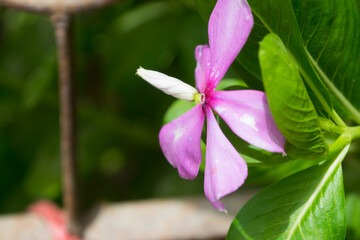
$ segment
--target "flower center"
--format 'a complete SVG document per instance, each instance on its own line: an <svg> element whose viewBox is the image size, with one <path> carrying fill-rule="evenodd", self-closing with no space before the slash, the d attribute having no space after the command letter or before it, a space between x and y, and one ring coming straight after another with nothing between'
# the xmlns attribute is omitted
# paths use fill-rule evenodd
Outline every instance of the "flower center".
<svg viewBox="0 0 360 240"><path fill-rule="evenodd" d="M203 93L198 93L194 95L194 99L196 104L201 103L202 105L205 101L205 94Z"/></svg>

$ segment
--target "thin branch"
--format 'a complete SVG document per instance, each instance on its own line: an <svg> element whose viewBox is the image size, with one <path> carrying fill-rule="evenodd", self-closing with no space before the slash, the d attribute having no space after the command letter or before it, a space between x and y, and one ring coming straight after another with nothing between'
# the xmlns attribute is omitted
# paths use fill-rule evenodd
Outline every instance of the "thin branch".
<svg viewBox="0 0 360 240"><path fill-rule="evenodd" d="M76 123L75 119L76 111L76 103L74 91L73 62L73 53L71 35L72 29L71 15L64 13L59 13L51 16L54 28L58 54L59 89L60 107L60 121L61 137L60 141L61 149L62 171L63 177L63 196L67 219L68 228L69 232L76 235L80 235L81 231L81 223L80 219L78 185L76 149Z"/></svg>
<svg viewBox="0 0 360 240"><path fill-rule="evenodd" d="M66 12L68 13L85 11L93 9L100 8L112 3L118 2L121 0L0 0L0 6L8 7L26 11L30 12L41 13L45 13L49 14L57 12Z"/></svg>

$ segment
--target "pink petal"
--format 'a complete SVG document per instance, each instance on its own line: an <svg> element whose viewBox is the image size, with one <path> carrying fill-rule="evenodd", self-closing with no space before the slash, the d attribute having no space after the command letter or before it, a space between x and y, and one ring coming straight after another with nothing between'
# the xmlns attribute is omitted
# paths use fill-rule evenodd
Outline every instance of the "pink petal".
<svg viewBox="0 0 360 240"><path fill-rule="evenodd" d="M174 167L178 169L179 175L183 178L188 179L192 179L197 176L202 157L201 152L201 135L204 123L205 113L200 103L193 108L178 118L162 127L159 135L160 145L163 152L166 158Z"/></svg>
<svg viewBox="0 0 360 240"><path fill-rule="evenodd" d="M249 35L253 25L253 17L249 6L246 0L218 0L216 5L210 17L208 29L210 47L211 51L211 67L210 82L212 89L215 89L240 51L245 43Z"/></svg>
<svg viewBox="0 0 360 240"><path fill-rule="evenodd" d="M206 80L208 79L210 72L210 49L208 45L198 45L195 50L195 57L197 61L197 65L195 71L196 85L197 89L200 93L204 93L205 88L206 84Z"/></svg>
<svg viewBox="0 0 360 240"><path fill-rule="evenodd" d="M251 144L271 152L280 152L285 153L284 150L285 139L279 130L275 123L269 108L266 96L264 92L253 90L240 90L236 91L215 91L213 92L209 101L210 106L218 113L229 126L235 134L236 134L241 138Z"/></svg>
<svg viewBox="0 0 360 240"><path fill-rule="evenodd" d="M247 176L247 165L243 159L222 132L209 106L206 107L207 122L207 143L206 154L205 177L204 188L206 196L215 208L220 211L225 211L225 206L218 200L222 197L238 189L244 182Z"/></svg>
<svg viewBox="0 0 360 240"><path fill-rule="evenodd" d="M44 223L46 224L48 228L51 233L54 240L79 240L81 239L75 236L74 236L67 232L66 228L65 217L62 211L54 204L50 202L46 201L39 201L29 207L29 211L43 218Z"/></svg>

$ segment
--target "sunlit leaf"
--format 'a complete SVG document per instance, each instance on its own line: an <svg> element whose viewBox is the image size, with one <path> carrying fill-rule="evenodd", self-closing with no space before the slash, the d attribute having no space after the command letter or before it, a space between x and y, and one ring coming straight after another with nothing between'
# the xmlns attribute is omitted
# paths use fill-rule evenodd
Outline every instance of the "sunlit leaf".
<svg viewBox="0 0 360 240"><path fill-rule="evenodd" d="M298 68L296 64L288 53L280 38L275 34L268 34L260 44L259 58L262 71L263 80L269 103L274 118L280 130L290 144L291 148L287 148L286 152L290 155L301 157L308 155L321 156L327 153L327 146L318 122L318 116L299 73ZM302 149L300 151L295 150Z"/></svg>
<svg viewBox="0 0 360 240"><path fill-rule="evenodd" d="M346 231L345 214L345 202L341 163L348 151L350 146L348 145L340 152L336 158L292 175L266 188L249 201L240 211L230 227L227 238L228 240L255 239L332 239L336 240L345 238Z"/></svg>

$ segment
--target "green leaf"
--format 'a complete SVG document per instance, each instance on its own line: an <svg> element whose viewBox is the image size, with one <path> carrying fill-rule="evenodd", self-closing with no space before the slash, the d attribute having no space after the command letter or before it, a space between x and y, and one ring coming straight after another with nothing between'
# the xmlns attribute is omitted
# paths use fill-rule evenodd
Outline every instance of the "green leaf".
<svg viewBox="0 0 360 240"><path fill-rule="evenodd" d="M203 18L207 20L210 16L213 9L215 5L217 0L205 0L207 1L201 0L195 0L195 4L196 4L200 14Z"/></svg>
<svg viewBox="0 0 360 240"><path fill-rule="evenodd" d="M350 239L360 239L360 195L352 193L346 197L346 204L345 202L346 210L346 215L348 231L347 238Z"/></svg>
<svg viewBox="0 0 360 240"><path fill-rule="evenodd" d="M199 169L201 170L199 171L205 172L205 167L206 151L206 146L203 140L201 140L201 145L202 159Z"/></svg>
<svg viewBox="0 0 360 240"><path fill-rule="evenodd" d="M360 89L360 70L359 66L360 60L360 12L358 0L344 0L340 1L326 0L292 0L295 13L299 25L306 49L312 57L313 63L324 74L323 79L326 84L333 95L334 103L336 109L342 110L343 115L353 118L360 124L360 96L355 89Z"/></svg>
<svg viewBox="0 0 360 240"><path fill-rule="evenodd" d="M164 124L168 123L184 114L185 113L195 106L195 103L193 102L188 102L183 100L177 99L179 100L175 100L170 106L165 114L164 119Z"/></svg>
<svg viewBox="0 0 360 240"><path fill-rule="evenodd" d="M299 157L311 156L315 157L324 156L327 152L328 148L319 125L318 116L299 73L298 68L296 64L288 53L280 38L275 34L268 34L260 44L259 56L263 79L264 84L270 108L277 125L287 140L286 151L290 156Z"/></svg>
<svg viewBox="0 0 360 240"><path fill-rule="evenodd" d="M291 175L313 166L317 164L322 161L306 161L299 159L296 160L288 161L282 164L272 165L265 165L259 166L261 165L253 166L248 164L249 168L248 169L248 178L246 179L246 183L252 185L261 185L265 186L279 181ZM263 162L268 162L265 158Z"/></svg>
<svg viewBox="0 0 360 240"><path fill-rule="evenodd" d="M248 85L243 81L241 79L229 78L227 79L222 79L222 80L218 85L216 88L216 91L221 91L227 89L239 90L244 89L248 89Z"/></svg>
<svg viewBox="0 0 360 240"><path fill-rule="evenodd" d="M53 53L43 57L44 61L35 68L31 73L27 79L27 84L23 91L23 104L25 109L29 111L35 108L44 97L48 91L51 85L51 82L55 80L54 77L55 75L56 57Z"/></svg>
<svg viewBox="0 0 360 240"><path fill-rule="evenodd" d="M347 145L338 155L337 157L330 161L326 161L319 165L312 167L288 177L266 188L249 201L240 211L230 227L228 234L227 239L267 239L332 239L336 240L345 238L346 231L345 220L345 203L343 183L341 163L349 149L350 145Z"/></svg>

